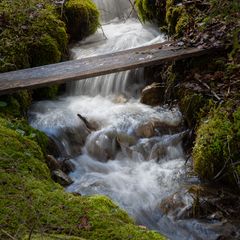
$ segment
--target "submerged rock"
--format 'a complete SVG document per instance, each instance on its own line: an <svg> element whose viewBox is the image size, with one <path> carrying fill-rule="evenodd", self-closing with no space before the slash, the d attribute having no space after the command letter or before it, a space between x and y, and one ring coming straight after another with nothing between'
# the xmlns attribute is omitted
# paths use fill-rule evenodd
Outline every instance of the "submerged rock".
<svg viewBox="0 0 240 240"><path fill-rule="evenodd" d="M240 197L224 189L219 190L211 187L198 185L194 185L191 187L185 188L164 199L159 206L161 211L164 215L162 223L166 224L166 222L170 221L178 227L189 230L191 230L192 239L207 239L211 240L222 239L239 239L240 235L239 227L240 223L239 219L240 209L239 203ZM184 230L178 229L183 234Z"/></svg>
<svg viewBox="0 0 240 240"><path fill-rule="evenodd" d="M150 121L150 122L145 123L139 126L135 131L136 136L142 138L148 138L152 137L156 135L156 132L154 126L154 122Z"/></svg>

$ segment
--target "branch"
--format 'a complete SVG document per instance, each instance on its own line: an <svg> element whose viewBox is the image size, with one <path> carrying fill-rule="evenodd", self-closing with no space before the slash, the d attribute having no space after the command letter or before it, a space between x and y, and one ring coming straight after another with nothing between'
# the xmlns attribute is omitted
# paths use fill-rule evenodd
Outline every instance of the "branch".
<svg viewBox="0 0 240 240"><path fill-rule="evenodd" d="M194 76L197 81L199 82L210 91L210 92L217 100L221 102L222 101L224 101L215 93L217 92L213 91L209 85L201 80L200 77L200 75L199 74L195 74Z"/></svg>
<svg viewBox="0 0 240 240"><path fill-rule="evenodd" d="M1 231L11 239L14 240L18 240L16 238L12 236L7 232L5 230L1 229Z"/></svg>
<svg viewBox="0 0 240 240"><path fill-rule="evenodd" d="M137 15L137 17L140 23L143 25L143 24L140 18L139 17L137 12L135 8L135 0L133 4L131 0L128 0L132 7L132 9L131 13L133 12L134 11ZM130 17L131 14L130 14L128 17Z"/></svg>

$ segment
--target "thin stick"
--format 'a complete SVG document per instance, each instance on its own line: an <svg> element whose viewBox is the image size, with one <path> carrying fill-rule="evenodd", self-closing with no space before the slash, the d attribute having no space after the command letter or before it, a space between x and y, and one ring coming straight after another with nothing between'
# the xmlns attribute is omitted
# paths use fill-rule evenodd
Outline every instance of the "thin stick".
<svg viewBox="0 0 240 240"><path fill-rule="evenodd" d="M103 35L105 39L108 39L105 33L101 24L100 23L100 27L102 31Z"/></svg>
<svg viewBox="0 0 240 240"><path fill-rule="evenodd" d="M6 235L13 240L18 240L12 236L7 232L5 230L1 229L2 232Z"/></svg>
<svg viewBox="0 0 240 240"><path fill-rule="evenodd" d="M197 81L198 81L210 91L211 93L218 101L222 101L222 99L217 95L215 91L212 90L210 86L206 83L204 83L198 76L197 77L195 73L195 77Z"/></svg>
<svg viewBox="0 0 240 240"><path fill-rule="evenodd" d="M137 12L135 8L135 1L133 4L131 0L128 0L132 7L132 10L136 12L137 16L138 19L141 24L143 25L143 24L140 18L139 17Z"/></svg>

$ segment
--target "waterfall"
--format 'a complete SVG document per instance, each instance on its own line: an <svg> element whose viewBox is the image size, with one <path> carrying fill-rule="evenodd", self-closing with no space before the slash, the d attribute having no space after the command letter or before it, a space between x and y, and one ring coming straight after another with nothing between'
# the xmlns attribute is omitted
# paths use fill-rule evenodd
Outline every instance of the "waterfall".
<svg viewBox="0 0 240 240"><path fill-rule="evenodd" d="M123 19L128 18L131 12L131 5L129 1L130 0L94 0L94 1L96 4L101 13L101 21L104 23L106 23L116 18L121 19ZM130 1L134 2L132 0Z"/></svg>
<svg viewBox="0 0 240 240"><path fill-rule="evenodd" d="M144 26L135 18L130 18L124 21L124 16L128 16L131 11L131 6L128 0L94 0L101 11L101 15L103 19L103 22L108 21L108 24L104 24L95 34L89 37L75 46L71 51L73 59L77 59L110 53L141 46L164 41L164 35L160 34L157 28L150 24ZM113 94L123 94L126 96L136 96L139 90L144 84L143 73L143 69L137 69L139 70L127 71L83 80L69 84L67 91L69 95L86 95L95 96L99 94L103 96L107 96Z"/></svg>

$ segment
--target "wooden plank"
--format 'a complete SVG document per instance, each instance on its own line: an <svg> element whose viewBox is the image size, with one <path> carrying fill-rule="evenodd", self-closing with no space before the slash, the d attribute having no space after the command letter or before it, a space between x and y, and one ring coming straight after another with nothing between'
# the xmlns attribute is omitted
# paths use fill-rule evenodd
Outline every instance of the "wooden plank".
<svg viewBox="0 0 240 240"><path fill-rule="evenodd" d="M86 58L37 67L4 73L0 74L0 95L11 93L24 89L29 89L47 86L54 84L66 83L70 81L74 81L107 74L153 65L158 65L167 61L171 61L178 60L190 57L203 55L209 53L210 50L194 48L187 48L187 49L172 47L165 47L165 44L162 43L156 44L123 51L108 54L104 55Z"/></svg>

